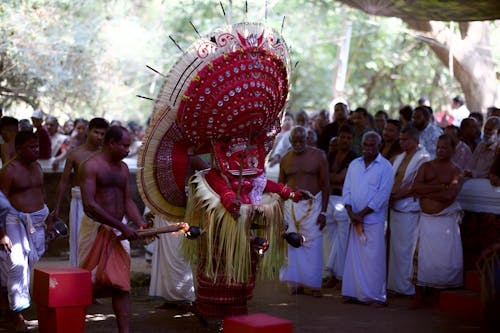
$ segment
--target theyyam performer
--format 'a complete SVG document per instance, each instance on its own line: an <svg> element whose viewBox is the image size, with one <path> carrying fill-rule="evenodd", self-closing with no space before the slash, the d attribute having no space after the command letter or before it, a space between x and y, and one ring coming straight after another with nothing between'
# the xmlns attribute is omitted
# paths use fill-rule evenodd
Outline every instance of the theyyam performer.
<svg viewBox="0 0 500 333"><path fill-rule="evenodd" d="M186 240L183 245L186 253L193 263L196 280L196 304L198 313L205 318L216 319L247 312L246 302L251 297L257 273L263 276L276 278L280 268L285 262L286 248L283 236L286 230L283 220L282 199L300 200L308 194L265 179L264 166L265 157L279 128L279 121L288 97L290 68L288 49L282 37L275 31L257 23L240 23L225 26L198 40L185 51L167 75L155 103L151 124L143 141L138 161L137 181L142 198L152 212L171 221L184 221L203 230L198 240ZM210 153L211 168L195 173L186 184L189 156ZM264 256L258 257L268 249Z"/></svg>

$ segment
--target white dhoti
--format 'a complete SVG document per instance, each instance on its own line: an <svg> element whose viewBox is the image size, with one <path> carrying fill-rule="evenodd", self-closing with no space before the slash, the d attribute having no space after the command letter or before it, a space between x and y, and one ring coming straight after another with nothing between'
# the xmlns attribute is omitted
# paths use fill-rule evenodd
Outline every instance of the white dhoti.
<svg viewBox="0 0 500 333"><path fill-rule="evenodd" d="M390 240L387 289L405 295L411 295L415 294L415 288L411 281L413 269L413 260L417 243L419 230L419 212L401 212L391 209L390 212L390 227L391 229Z"/></svg>
<svg viewBox="0 0 500 333"><path fill-rule="evenodd" d="M280 280L307 287L314 289L320 289L322 282L322 274L323 260L322 251L323 243L322 231L319 230L319 226L316 222L322 208L321 197L321 191L313 199L305 200L295 203L290 200L285 202L285 223L289 226L287 232L297 232L302 234L306 240L301 247L297 248L288 245L288 256L287 265L280 270Z"/></svg>
<svg viewBox="0 0 500 333"><path fill-rule="evenodd" d="M336 279L341 280L343 275L349 228L349 219L345 209L343 200L341 196L330 195L329 200L327 214L327 222L325 236L330 241L329 246L327 249L327 254L325 266L327 271L331 272Z"/></svg>
<svg viewBox="0 0 500 333"><path fill-rule="evenodd" d="M38 261L45 251L45 221L49 213L47 206L43 206L45 207L39 211L31 213L23 213L12 210L6 215L5 222L6 233L9 237L12 243L12 248L10 253L2 251L2 275L7 277L7 289L10 306L13 311L18 312L30 307L31 300L29 292L30 282L30 272L35 263Z"/></svg>
<svg viewBox="0 0 500 333"><path fill-rule="evenodd" d="M192 272L189 264L183 257L181 249L181 242L184 236L180 234L161 234L155 242L152 259L151 281L149 291L149 296L160 296L164 298L168 301L195 301L194 286ZM172 223L156 215L155 220L155 228L163 227Z"/></svg>
<svg viewBox="0 0 500 333"><path fill-rule="evenodd" d="M420 229L419 233L418 256L417 285L438 288L449 288L458 287L463 284L463 255L459 224L461 220L461 206L456 202L437 214L432 214L420 213L419 225Z"/></svg>
<svg viewBox="0 0 500 333"><path fill-rule="evenodd" d="M69 247L70 253L69 257L70 261L70 266L78 266L78 234L80 227L80 222L83 215L83 206L81 196L80 188L76 186L71 189L71 195L72 197L70 205L69 218Z"/></svg>
<svg viewBox="0 0 500 333"><path fill-rule="evenodd" d="M379 302L386 303L386 255L384 233L385 226L384 222L370 224L363 224L366 242L362 241L352 224L350 227L341 294L346 297L356 299L359 301L369 303Z"/></svg>

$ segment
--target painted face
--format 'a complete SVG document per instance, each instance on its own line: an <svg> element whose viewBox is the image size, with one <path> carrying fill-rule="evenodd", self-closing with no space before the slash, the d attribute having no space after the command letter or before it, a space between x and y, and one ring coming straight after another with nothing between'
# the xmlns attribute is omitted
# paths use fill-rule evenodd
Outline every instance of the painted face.
<svg viewBox="0 0 500 333"><path fill-rule="evenodd" d="M239 140L233 140L234 141L229 143L221 142L215 143L216 156L219 166L224 173L228 173L234 176L239 176L241 172L242 176L256 175L261 174L263 171L265 157L263 151L263 145L259 146L258 144L250 144L247 149L247 143L240 139L241 142L236 142Z"/></svg>

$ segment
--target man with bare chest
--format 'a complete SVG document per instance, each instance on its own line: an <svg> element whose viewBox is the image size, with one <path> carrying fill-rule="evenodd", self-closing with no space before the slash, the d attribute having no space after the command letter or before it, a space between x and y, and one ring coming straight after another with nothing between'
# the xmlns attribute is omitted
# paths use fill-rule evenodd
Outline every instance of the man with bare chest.
<svg viewBox="0 0 500 333"><path fill-rule="evenodd" d="M459 225L461 218L461 209L456 199L463 182L463 175L461 169L451 161L456 143L452 137L443 135L437 140L436 159L423 164L419 169L412 188L413 193L419 198L421 210L419 224L418 268L416 278L416 306L421 300L421 285L436 288L449 288L461 286L463 281L463 267L462 248Z"/></svg>
<svg viewBox="0 0 500 333"><path fill-rule="evenodd" d="M326 273L331 275L331 279L327 279L326 283L331 285L336 283L342 279L344 268L345 257L349 227L349 219L344 206L344 202L342 196L342 189L349 164L353 160L357 157L356 153L351 149L353 143L354 131L352 127L348 125L342 125L339 130L337 139L338 143L337 148L331 151L328 156L329 168L330 193L328 206L326 231L324 234L324 240L328 244L326 261L325 266Z"/></svg>
<svg viewBox="0 0 500 333"><path fill-rule="evenodd" d="M19 132L15 137L16 157L8 162L2 169L0 173L0 189L10 201L12 207L5 218L4 224L0 230L0 242L2 246L2 273L7 276L7 287L10 306L16 315L16 331L26 331L26 326L21 312L31 305L29 290L30 282L30 271L45 251L45 224L49 211L45 203L43 189L43 172L37 161L39 153L38 137L30 132Z"/></svg>
<svg viewBox="0 0 500 333"><path fill-rule="evenodd" d="M292 148L281 160L279 182L293 188L309 191L312 196L309 200L305 200L295 203L289 201L285 202L285 222L288 226L288 231L295 231L302 234L305 238L304 246L297 248L288 245L288 265L280 271L280 280L288 282L292 289L292 293L302 292L304 287L311 288L313 296L321 296L322 268L323 263L322 256L322 231L326 223L326 212L328 204L328 193L329 187L327 159L323 151L306 145L307 130L301 126L297 126L292 129L290 137Z"/></svg>
<svg viewBox="0 0 500 333"><path fill-rule="evenodd" d="M72 174L74 179L70 182L74 185L71 190L71 200L69 216L69 227L70 235L69 239L70 257L70 266L78 266L78 233L80 226L80 221L83 215L83 208L80 189L76 184L76 177L78 174L78 168L80 164L101 149L103 142L104 135L109 126L108 122L102 118L93 118L89 123L86 142L82 145L71 151L67 154L65 166L59 183L56 198L56 202L54 210L51 215L55 219L59 218L61 201L68 185Z"/></svg>
<svg viewBox="0 0 500 333"><path fill-rule="evenodd" d="M146 225L130 194L129 175L128 166L121 160L128 155L131 139L127 130L119 125L108 129L104 138L104 145L102 151L93 155L79 166L79 181L85 215L82 217L78 241L78 260L79 266L96 272L93 284L93 289L95 296L111 296L118 327L120 333L129 332L130 304L130 261L128 240L137 239L137 234L135 230L122 222L124 215L141 229ZM120 242L115 238L120 232L127 240Z"/></svg>
<svg viewBox="0 0 500 333"><path fill-rule="evenodd" d="M413 259L417 243L419 230L418 223L420 212L419 200L412 193L411 188L419 167L431 158L425 148L419 144L419 133L417 129L412 127L407 127L401 131L399 138L400 143L403 153L396 156L393 164L394 178L394 184L391 192L390 203L390 233L387 289L400 294L407 295L411 295L415 294L415 286L411 283L410 276L413 265Z"/></svg>

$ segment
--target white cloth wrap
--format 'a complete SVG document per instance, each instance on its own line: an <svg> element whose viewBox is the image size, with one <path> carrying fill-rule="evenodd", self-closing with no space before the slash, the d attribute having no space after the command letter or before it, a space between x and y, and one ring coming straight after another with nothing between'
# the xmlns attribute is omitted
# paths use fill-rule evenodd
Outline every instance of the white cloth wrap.
<svg viewBox="0 0 500 333"><path fill-rule="evenodd" d="M7 278L6 283L10 307L14 311L20 311L25 309L30 306L31 300L29 292L30 282L30 272L34 265L45 252L45 221L49 213L49 209L45 205L42 209L36 212L30 213L23 213L11 208L5 219L6 227L6 233L9 237L12 243L12 248L10 253L1 250L1 264L2 276Z"/></svg>
<svg viewBox="0 0 500 333"><path fill-rule="evenodd" d="M288 226L287 232L299 232L304 236L305 242L301 247L297 248L288 245L288 260L287 265L280 270L280 280L316 289L321 289L323 259L322 252L323 242L322 231L319 230L319 225L315 223L323 207L321 201L322 195L320 191L313 199L300 201L296 203L290 200L285 202L285 222ZM299 220L308 212L310 200L312 200L312 208L307 218L300 223L298 231L295 226L291 207L293 204L296 219Z"/></svg>
<svg viewBox="0 0 500 333"><path fill-rule="evenodd" d="M365 303L382 302L386 302L386 255L384 234L385 224L382 220L382 222L370 224L364 224L364 233L367 239L365 243L362 241L352 224L349 231L348 245L345 263L341 294L346 297L353 298Z"/></svg>
<svg viewBox="0 0 500 333"><path fill-rule="evenodd" d="M326 252L325 269L330 272L336 279L341 280L343 275L349 228L349 220L342 196L330 195L327 212L327 217L326 232L324 232L324 238L326 246Z"/></svg>
<svg viewBox="0 0 500 333"><path fill-rule="evenodd" d="M76 186L71 189L71 199L69 215L69 243L70 255L69 257L71 266L78 266L78 235L80 227L80 222L83 215L84 214L82 201L80 187Z"/></svg>
<svg viewBox="0 0 500 333"><path fill-rule="evenodd" d="M418 262L417 281L417 285L438 288L449 288L458 287L463 284L463 256L461 239L459 225L462 216L460 204L455 202L439 213L433 214L420 213L419 226Z"/></svg>
<svg viewBox="0 0 500 333"><path fill-rule="evenodd" d="M195 301L195 296L193 278L191 268L188 261L185 260L181 248L181 243L184 237L184 234L160 234L158 239L154 242L153 248L151 278L149 290L149 296L160 296L164 298L168 301ZM155 216L155 221L154 223L157 228L166 226L172 223L159 216Z"/></svg>

